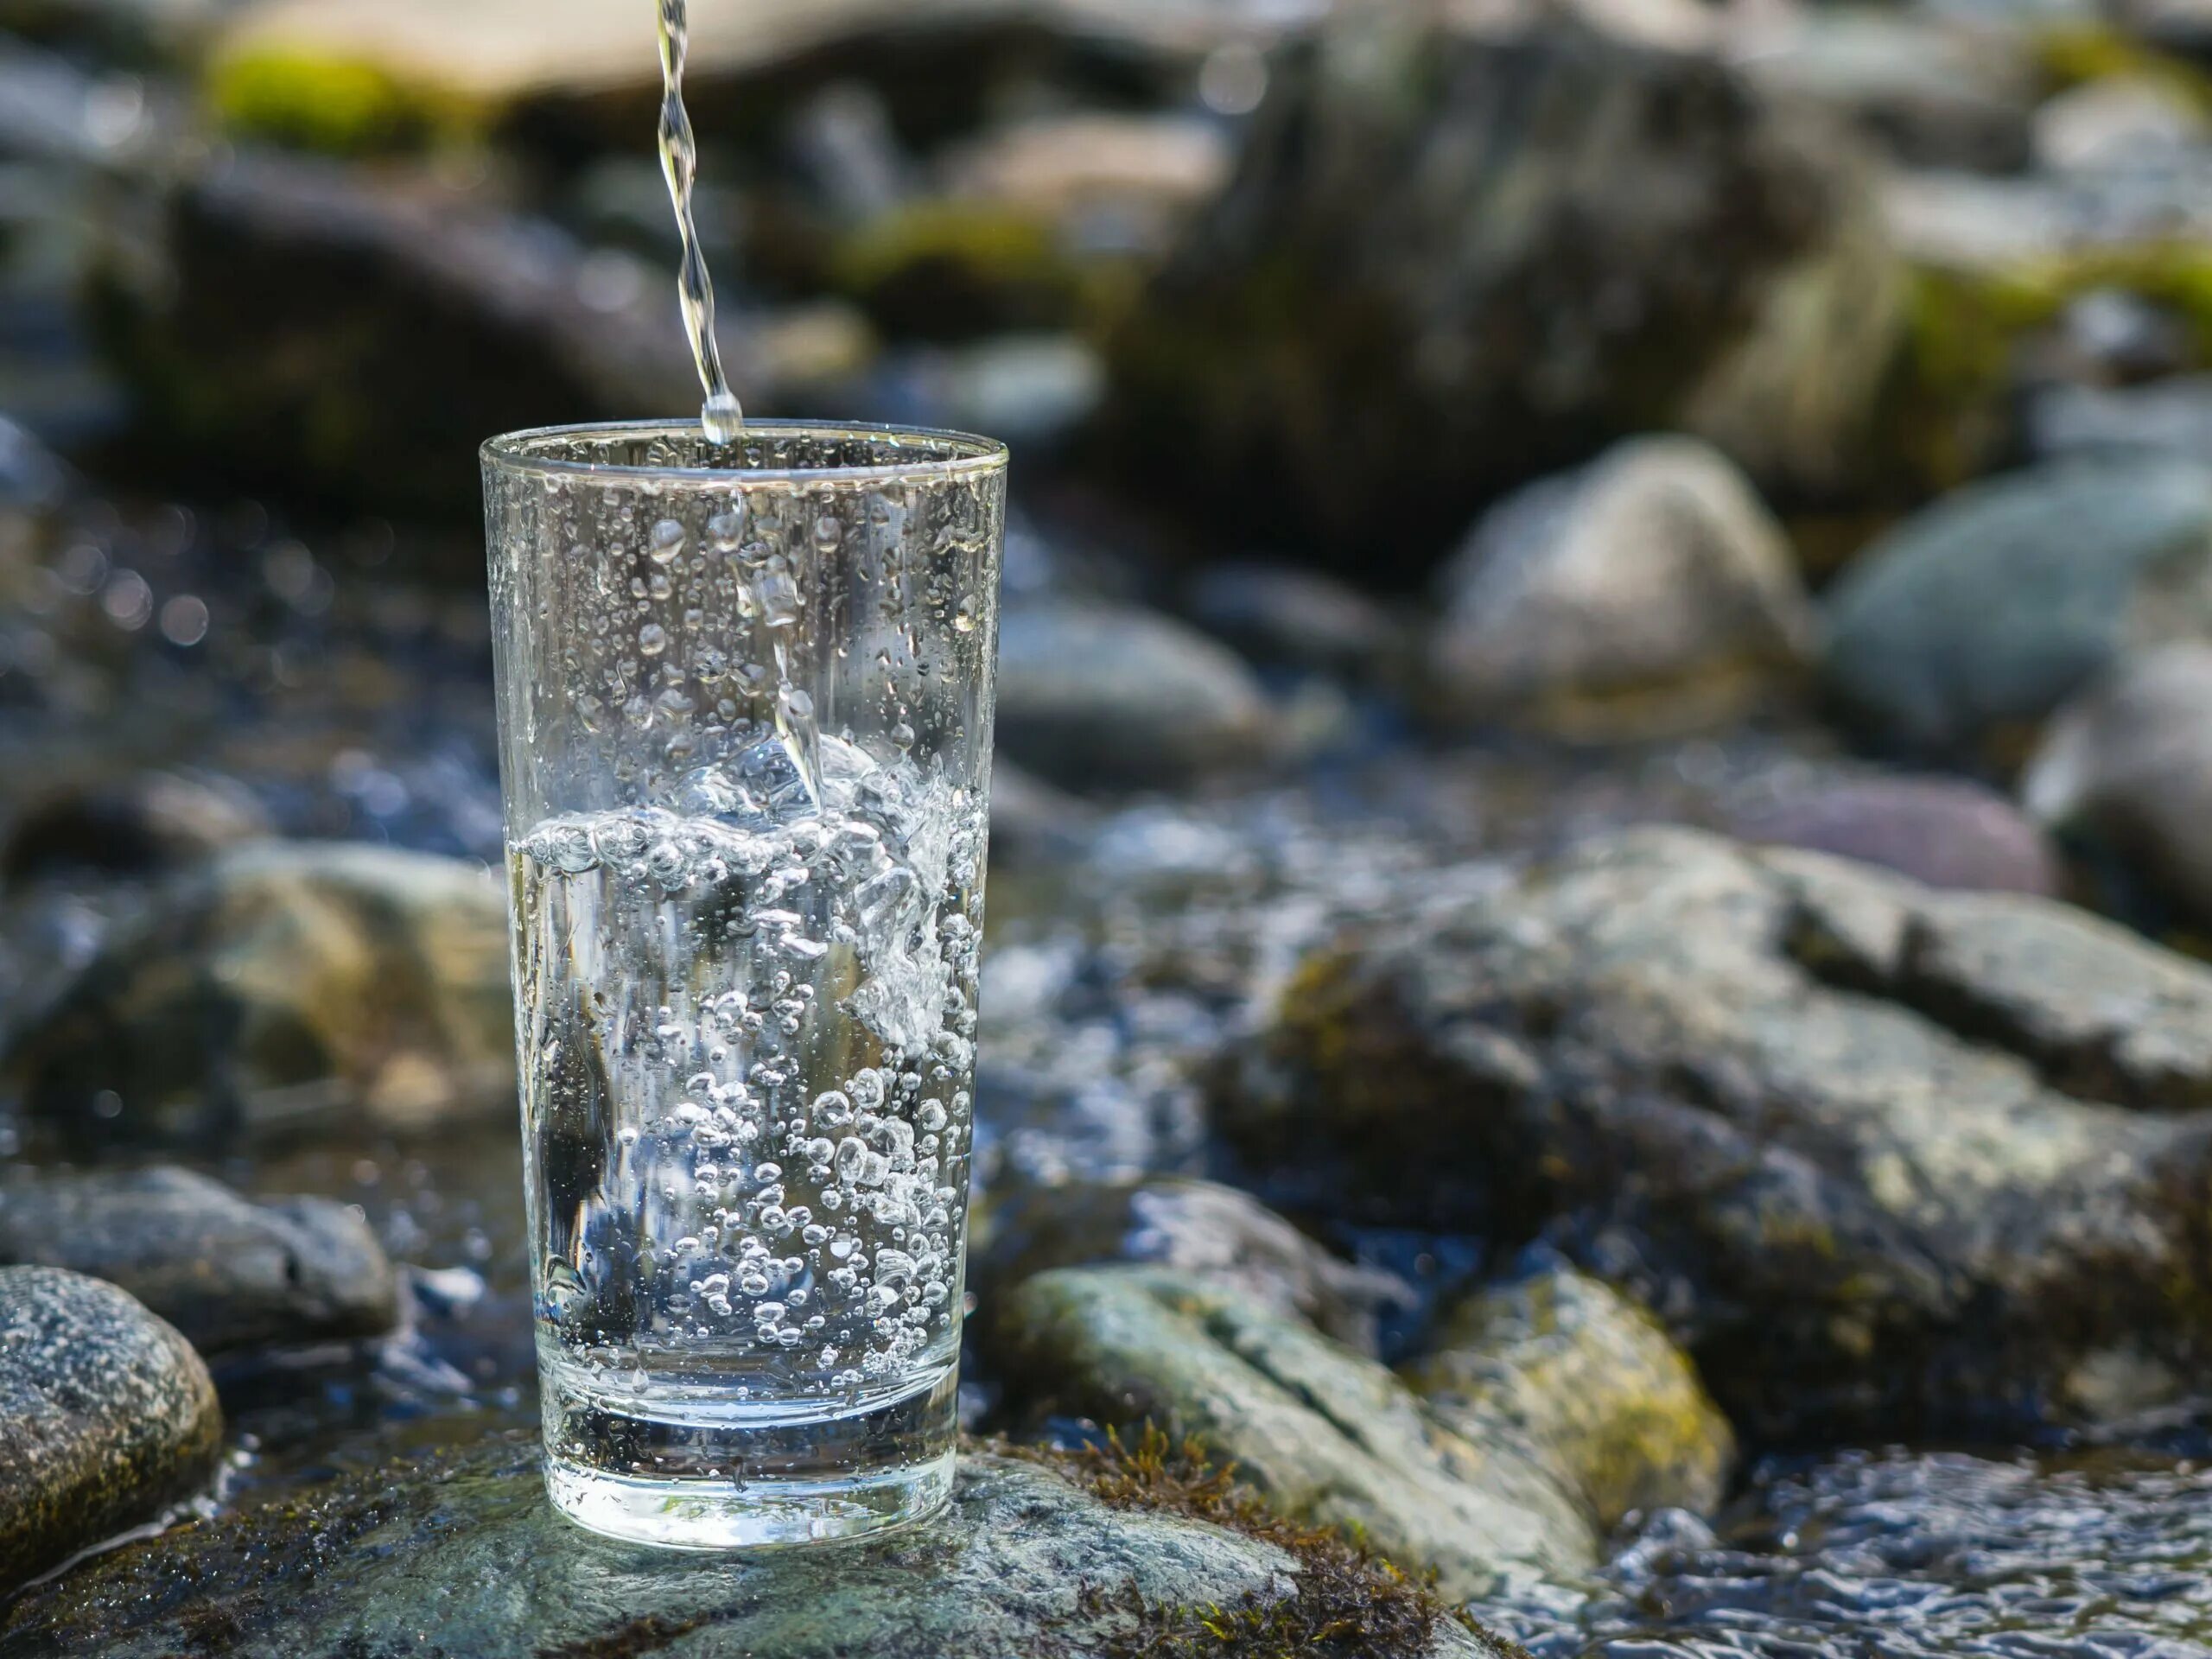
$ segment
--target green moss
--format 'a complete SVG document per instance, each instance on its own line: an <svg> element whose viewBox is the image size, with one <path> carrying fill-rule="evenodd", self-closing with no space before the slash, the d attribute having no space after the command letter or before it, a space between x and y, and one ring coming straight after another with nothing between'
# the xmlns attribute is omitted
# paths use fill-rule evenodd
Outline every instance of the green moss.
<svg viewBox="0 0 2212 1659"><path fill-rule="evenodd" d="M215 59L207 73L206 98L217 120L226 132L326 153L355 155L417 148L434 142L459 142L481 137L485 114L471 99L443 89L400 80L379 64L274 45L243 50Z"/></svg>
<svg viewBox="0 0 2212 1659"><path fill-rule="evenodd" d="M1195 1440L1178 1441L1148 1421L1128 1442L1109 1429L1105 1445L1068 1452L1009 1446L995 1449L1047 1463L1114 1507L1174 1514L1234 1530L1281 1548L1300 1563L1294 1594L1269 1605L1232 1607L1152 1605L1110 1592L1086 1589L1085 1611L1122 1613L1130 1627L1106 1652L1106 1659L1412 1659L1433 1652L1440 1624L1462 1617L1445 1605L1427 1580L1413 1580L1365 1546L1332 1528L1304 1526L1279 1516L1236 1479L1234 1465L1215 1465ZM1494 1655L1525 1656L1521 1649L1468 1625Z"/></svg>
<svg viewBox="0 0 2212 1659"><path fill-rule="evenodd" d="M1102 327L1103 320L1125 311L1139 282L1135 268L1111 261L1078 260L1065 249L1053 225L1033 215L967 201L925 201L871 220L850 234L831 254L830 276L836 288L865 305L877 320L895 331L925 337L1013 327Z"/></svg>
<svg viewBox="0 0 2212 1659"><path fill-rule="evenodd" d="M2192 64L2154 49L2106 24L2080 23L2056 26L2039 32L2032 41L2033 57L2053 91L2098 80L2122 77L2158 81L2212 113L2212 80Z"/></svg>

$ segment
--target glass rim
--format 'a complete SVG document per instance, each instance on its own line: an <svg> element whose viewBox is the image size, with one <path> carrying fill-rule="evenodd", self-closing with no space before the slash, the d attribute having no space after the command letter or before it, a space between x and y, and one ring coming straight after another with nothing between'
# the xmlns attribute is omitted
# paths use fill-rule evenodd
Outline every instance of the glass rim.
<svg viewBox="0 0 2212 1659"><path fill-rule="evenodd" d="M841 437L913 442L940 446L938 452L859 466L757 468L587 461L535 454L528 445L555 440L616 439L658 435L693 435L702 431L696 417L565 423L520 429L489 437L479 447L481 461L505 471L572 479L663 480L721 484L876 484L917 477L940 479L986 474L1006 468L1010 454L1004 442L957 430L898 424L768 418L747 421L747 435Z"/></svg>

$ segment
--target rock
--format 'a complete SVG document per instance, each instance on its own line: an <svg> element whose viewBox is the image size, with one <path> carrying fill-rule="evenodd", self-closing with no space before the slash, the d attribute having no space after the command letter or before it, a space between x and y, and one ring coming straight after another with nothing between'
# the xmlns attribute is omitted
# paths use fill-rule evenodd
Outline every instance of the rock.
<svg viewBox="0 0 2212 1659"><path fill-rule="evenodd" d="M489 434L560 421L665 416L696 406L696 381L681 333L668 327L666 276L612 250L587 250L549 222L512 213L486 190L455 188L429 169L353 168L317 159L245 150L184 184L170 204L166 267L151 280L119 264L105 274L99 305L109 355L143 401L143 418L165 445L196 445L240 468L265 467L295 490L304 483L370 502L380 512L472 515L481 499L474 448ZM731 377L759 404L792 395L802 378L835 379L855 372L859 346L824 363L818 319L804 311L772 326L727 315L723 346Z"/></svg>
<svg viewBox="0 0 2212 1659"><path fill-rule="evenodd" d="M2122 662L2111 675L2073 700L2055 717L2022 777L2021 797L2029 812L2044 824L2091 835L2135 860L2170 893L2199 918L2212 913L2212 645L2195 642L2169 645Z"/></svg>
<svg viewBox="0 0 2212 1659"><path fill-rule="evenodd" d="M1227 181L1232 161L1231 144L1217 123L1188 117L1087 112L1010 123L956 148L942 162L946 193L1041 217L1075 245L1104 252L1164 252L1191 213L1215 198Z"/></svg>
<svg viewBox="0 0 2212 1659"><path fill-rule="evenodd" d="M1793 793L1738 806L1727 814L1728 831L1743 841L1807 849L1885 867L1932 887L2058 896L2062 878L2056 856L2037 826L1997 791L1961 779L1872 775L1821 783Z"/></svg>
<svg viewBox="0 0 2212 1659"><path fill-rule="evenodd" d="M1353 1530L1403 1567L1435 1570L1440 1591L1452 1600L1483 1595L1539 1576L1587 1570L1599 1554L1586 1469L1573 1460L1599 1445L1624 1446L1632 1436L1548 1435L1549 1422L1509 1423L1509 1412L1461 1402L1453 1411L1485 1436L1466 1439L1389 1371L1230 1287L1198 1284L1174 1269L1118 1267L1061 1269L1035 1276L1014 1289L995 1325L994 1350L1008 1378L1010 1395L1038 1410L1084 1415L1111 1425L1152 1420L1174 1436L1193 1436L1281 1511L1300 1520ZM1593 1390L1580 1405L1596 1418L1643 1407L1633 1397L1649 1373L1610 1375L1603 1363L1544 1359L1500 1320L1500 1344L1483 1351L1505 1376L1551 1364L1587 1382ZM1556 1328L1534 1343L1557 1344ZM1462 1356L1468 1376L1483 1362Z"/></svg>
<svg viewBox="0 0 2212 1659"><path fill-rule="evenodd" d="M449 1125L457 1113L511 1114L514 1091L506 897L478 866L365 845L275 842L242 848L164 887L141 918L111 935L43 1022L17 1040L3 1065L34 1112L79 1137L207 1147L232 1137L321 1132L344 1120L393 1131Z"/></svg>
<svg viewBox="0 0 2212 1659"><path fill-rule="evenodd" d="M383 1249L359 1211L328 1199L302 1197L256 1204L211 1179L168 1166L125 1173L68 1173L48 1171L0 1184L0 1263L64 1268L115 1283L175 1326L204 1355L246 1347L380 1335L399 1319L395 1276Z"/></svg>
<svg viewBox="0 0 2212 1659"><path fill-rule="evenodd" d="M1172 490L1217 513L1241 537L1319 551L1367 578L1425 572L1438 546L1501 491L1632 431L1675 428L1713 438L1767 485L1812 485L1847 475L1898 333L1904 283L1851 145L1810 113L1782 107L1713 59L1627 44L1557 18L1494 32L1439 24L1431 8L1355 7L1275 65L1233 184L1193 227L1116 340L1110 437L1152 493Z"/></svg>
<svg viewBox="0 0 2212 1659"><path fill-rule="evenodd" d="M221 1417L212 1382L201 1361L180 1335L120 1289L81 1274L41 1267L0 1267L0 1586L10 1587L130 1527L149 1522L200 1487L213 1475L219 1452Z"/></svg>
<svg viewBox="0 0 2212 1659"><path fill-rule="evenodd" d="M1916 12L1838 9L1784 15L1742 32L1731 44L1748 78L1770 93L1809 100L1831 111L1904 162L1922 166L2007 173L2022 166L2029 156L2031 115L2038 89L2037 69L2018 32L1961 27Z"/></svg>
<svg viewBox="0 0 2212 1659"><path fill-rule="evenodd" d="M272 832L267 815L248 791L227 779L168 772L149 772L50 795L22 815L0 848L0 878L11 884L50 872L79 869L137 874L171 869Z"/></svg>
<svg viewBox="0 0 2212 1659"><path fill-rule="evenodd" d="M0 1617L10 1649L33 1659L96 1647L106 1659L148 1659L214 1643L238 1659L275 1659L303 1652L444 1652L485 1659L659 1652L823 1659L864 1652L880 1659L1022 1659L1045 1653L1100 1654L1179 1624L1185 1609L1292 1610L1305 1590L1297 1559L1275 1546L1194 1518L1112 1505L1041 1463L972 1452L963 1454L950 1512L904 1536L845 1548L702 1556L607 1542L561 1520L543 1497L534 1440L493 1440L462 1453L406 1459L295 1498L218 1517L149 1544L116 1553L16 1604ZM1437 1618L1425 1644L1377 1651L1376 1659L1454 1659L1505 1652L1447 1618Z"/></svg>
<svg viewBox="0 0 2212 1659"><path fill-rule="evenodd" d="M1344 1262L1243 1192L1204 1179L1160 1175L1139 1182L1027 1185L1010 1199L995 1202L988 1213L988 1241L975 1252L972 1270L986 1318L1000 1298L1028 1277L1058 1268L1133 1262L1176 1269L1194 1281L1234 1292L1255 1306L1304 1319L1333 1338L1366 1354L1376 1351L1378 1313L1414 1300L1410 1288L1393 1274Z"/></svg>
<svg viewBox="0 0 2212 1659"><path fill-rule="evenodd" d="M1001 619L996 739L1004 753L1052 780L1077 785L1172 784L1213 771L1245 766L1267 756L1274 741L1272 711L1250 670L1225 647L1166 618L1131 607L1049 601L1010 610Z"/></svg>
<svg viewBox="0 0 2212 1659"><path fill-rule="evenodd" d="M1876 737L1911 752L1935 755L2017 749L2023 734L2126 650L2159 640L2201 636L2212 627L2212 470L2160 456L2086 459L2031 469L1960 491L1894 528L1849 567L1827 596L1826 678L1837 700Z"/></svg>
<svg viewBox="0 0 2212 1659"><path fill-rule="evenodd" d="M1400 631L1394 619L1367 593L1319 573L1260 563L1232 562L1209 565L1192 581L1186 596L1187 612L1198 626L1262 664L1332 674L1352 679L1369 678L1383 668L1400 644Z"/></svg>
<svg viewBox="0 0 2212 1659"><path fill-rule="evenodd" d="M1777 672L1796 665L1809 649L1811 615L1786 537L1734 467L1709 446L1687 438L1644 438L1618 445L1584 470L1529 485L1491 510L1439 580L1443 610L1431 648L1432 669L1447 706L1462 719L1511 719L1576 737L1637 734L1706 725L1744 711Z"/></svg>
<svg viewBox="0 0 2212 1659"><path fill-rule="evenodd" d="M990 811L990 861L993 869L1041 868L1064 862L1077 855L1095 824L1096 812L1090 804L1004 760L995 760L992 771Z"/></svg>
<svg viewBox="0 0 2212 1659"><path fill-rule="evenodd" d="M2039 389L2028 402L2024 420L2027 444L2037 457L2054 458L2094 453L2151 451L2212 465L2212 374L2185 374L2122 388L2061 383Z"/></svg>
<svg viewBox="0 0 2212 1659"><path fill-rule="evenodd" d="M2087 82L2055 95L2037 111L2032 129L2036 162L2048 171L2100 173L2130 168L2186 165L2208 136L2208 122L2201 107L2173 82L2148 75L2108 77Z"/></svg>
<svg viewBox="0 0 2212 1659"><path fill-rule="evenodd" d="M1514 881L1439 901L1436 879L1409 885L1402 911L1310 953L1269 1007L1217 1107L1220 1132L1286 1195L1343 1214L1565 1244L1664 1314L1736 1422L1764 1437L2083 1419L2094 1413L2096 1377L2125 1357L2178 1388L2212 1325L2212 1272L2198 1219L2212 1147L2211 971L2069 907L2019 895L1938 893L1852 863L1796 851L1760 853L1692 830L1645 830L1599 838Z"/></svg>
<svg viewBox="0 0 2212 1659"><path fill-rule="evenodd" d="M1529 1459L1574 1473L1574 1488L1599 1535L1609 1534L1631 1515L1671 1507L1709 1514L1724 1498L1734 1450L1733 1432L1704 1390L1694 1370L1648 1312L1599 1281L1555 1265L1479 1292L1445 1316L1425 1357L1403 1370L1407 1381L1437 1417L1468 1441L1481 1446L1520 1444Z"/></svg>
<svg viewBox="0 0 2212 1659"><path fill-rule="evenodd" d="M989 434L1030 454L1058 446L1074 434L1096 409L1103 393L1104 372L1095 349L1073 335L1046 334L996 337L953 347L925 346L887 352L865 377L855 395L871 414L893 423L920 424Z"/></svg>

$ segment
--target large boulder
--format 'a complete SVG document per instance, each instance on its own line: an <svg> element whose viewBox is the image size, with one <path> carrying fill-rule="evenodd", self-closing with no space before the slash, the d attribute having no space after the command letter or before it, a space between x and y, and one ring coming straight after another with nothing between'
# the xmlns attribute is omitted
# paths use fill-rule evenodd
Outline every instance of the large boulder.
<svg viewBox="0 0 2212 1659"><path fill-rule="evenodd" d="M1065 1268L1040 1274L1015 1288L995 1323L994 1350L1014 1396L1034 1410L1081 1415L1114 1425L1153 1421L1173 1436L1192 1436L1233 1467L1270 1505L1294 1517L1354 1532L1406 1569L1429 1569L1454 1599L1597 1565L1599 1513L1614 1505L1614 1481L1684 1506L1710 1500L1712 1469L1726 1462L1728 1432L1677 1359L1665 1400L1643 1394L1661 1373L1646 1365L1610 1369L1605 1338L1586 1364L1529 1351L1579 1337L1534 1322L1497 1321L1471 1332L1474 1348L1446 1361L1421 1385L1446 1402L1433 1413L1400 1376L1236 1289L1195 1281L1175 1270L1139 1267ZM1670 1423L1673 1440L1706 1440L1702 1452L1674 1445L1660 1428L1650 1446L1636 1446L1634 1431L1608 1438L1554 1431L1580 1413ZM1583 1460L1596 1447L1708 1471L1686 1483L1648 1481ZM1573 1408L1523 1410L1508 1400L1524 1400L1548 1369L1589 1391Z"/></svg>
<svg viewBox="0 0 2212 1659"><path fill-rule="evenodd" d="M162 888L137 920L116 931L40 1022L16 1042L4 1065L34 1112L79 1139L207 1146L232 1138L315 1131L346 1122L389 1129L421 1129L451 1122L455 1113L512 1114L514 1084L506 895L481 869L463 861L364 845L267 842L240 849Z"/></svg>
<svg viewBox="0 0 2212 1659"><path fill-rule="evenodd" d="M118 1284L176 1328L203 1354L259 1345L375 1336L391 1329L399 1319L395 1274L372 1230L357 1210L326 1198L299 1198L256 1204L208 1177L166 1166L129 1172L39 1172L0 1183L0 1262L67 1268Z"/></svg>
<svg viewBox="0 0 2212 1659"><path fill-rule="evenodd" d="M1504 487L1588 454L1608 438L1660 426L1712 437L1766 484L1823 486L1847 474L1898 334L1904 283L1851 143L1812 114L1776 103L1714 58L1633 45L1552 15L1499 30L1460 25L1425 4L1355 7L1277 62L1235 180L1134 312L1116 347L1112 436L1152 491L1175 490L1215 510L1243 537L1274 536L1324 550L1368 576L1421 571L1480 505Z"/></svg>
<svg viewBox="0 0 2212 1659"><path fill-rule="evenodd" d="M1876 737L1912 753L1954 755L1976 748L2016 760L2044 716L2133 646L2212 633L2212 467L2167 456L2087 458L2036 468L1961 490L1897 526L1859 557L1833 589L1827 602L1827 680L1838 702Z"/></svg>
<svg viewBox="0 0 2212 1659"><path fill-rule="evenodd" d="M1529 485L1491 509L1439 580L1443 611L1432 641L1432 668L1446 709L1459 718L1530 723L1569 737L1626 736L1709 724L1741 713L1809 652L1813 619L1786 537L1738 471L1708 444L1664 436L1624 442L1582 470Z"/></svg>
<svg viewBox="0 0 2212 1659"><path fill-rule="evenodd" d="M9 1588L129 1528L152 1521L208 1481L220 1452L221 1419L213 1384L200 1359L179 1333L123 1291L95 1279L48 1267L0 1267L0 1589Z"/></svg>
<svg viewBox="0 0 2212 1659"><path fill-rule="evenodd" d="M2063 905L2011 895L1938 893L1857 864L1796 851L1757 852L1705 833L1656 828L1600 838L1503 885L1414 888L1399 912L1313 950L1272 1000L1220 1103L1227 1137L1296 1198L1338 1212L1521 1240L1545 1234L1640 1293L1685 1338L1731 1415L1762 1434L2111 1417L2181 1387L2212 1332L2212 1268L2201 1223L2212 1139L2212 971Z"/></svg>
<svg viewBox="0 0 2212 1659"><path fill-rule="evenodd" d="M239 1511L112 1554L0 1614L0 1641L27 1659L96 1650L109 1659L148 1659L216 1643L238 1659L285 1659L302 1653L464 1653L475 1659L670 1652L699 1659L836 1659L863 1652L875 1659L1030 1659L1036 1655L1124 1652L1195 1630L1202 1609L1287 1633L1309 1628L1300 1604L1322 1590L1284 1548L1199 1519L1145 1509L1141 1495L1114 1503L1047 1464L971 1452L963 1456L950 1511L924 1529L867 1546L709 1557L607 1542L562 1520L543 1498L534 1440L493 1440L461 1454L410 1458L308 1494ZM1381 1659L1477 1659L1504 1650L1446 1616L1414 1619L1413 1638L1362 1649Z"/></svg>
<svg viewBox="0 0 2212 1659"><path fill-rule="evenodd" d="M2031 815L2050 825L2094 838L2120 854L2196 918L2212 918L2212 645L2190 642L2171 645L2129 659L2065 706L2054 719L2021 779L2021 796Z"/></svg>

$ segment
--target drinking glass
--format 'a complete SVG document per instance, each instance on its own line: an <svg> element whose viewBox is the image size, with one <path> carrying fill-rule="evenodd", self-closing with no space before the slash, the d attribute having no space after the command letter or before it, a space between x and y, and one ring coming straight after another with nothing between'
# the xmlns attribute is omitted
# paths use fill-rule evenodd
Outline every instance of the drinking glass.
<svg viewBox="0 0 2212 1659"><path fill-rule="evenodd" d="M530 1233L549 1491L559 1509L593 1530L661 1544L715 1548L864 1534L926 1516L949 1495L954 1450L1006 453L996 442L957 435L847 425L754 424L728 447L672 422L547 429L493 439L483 450Z"/></svg>

